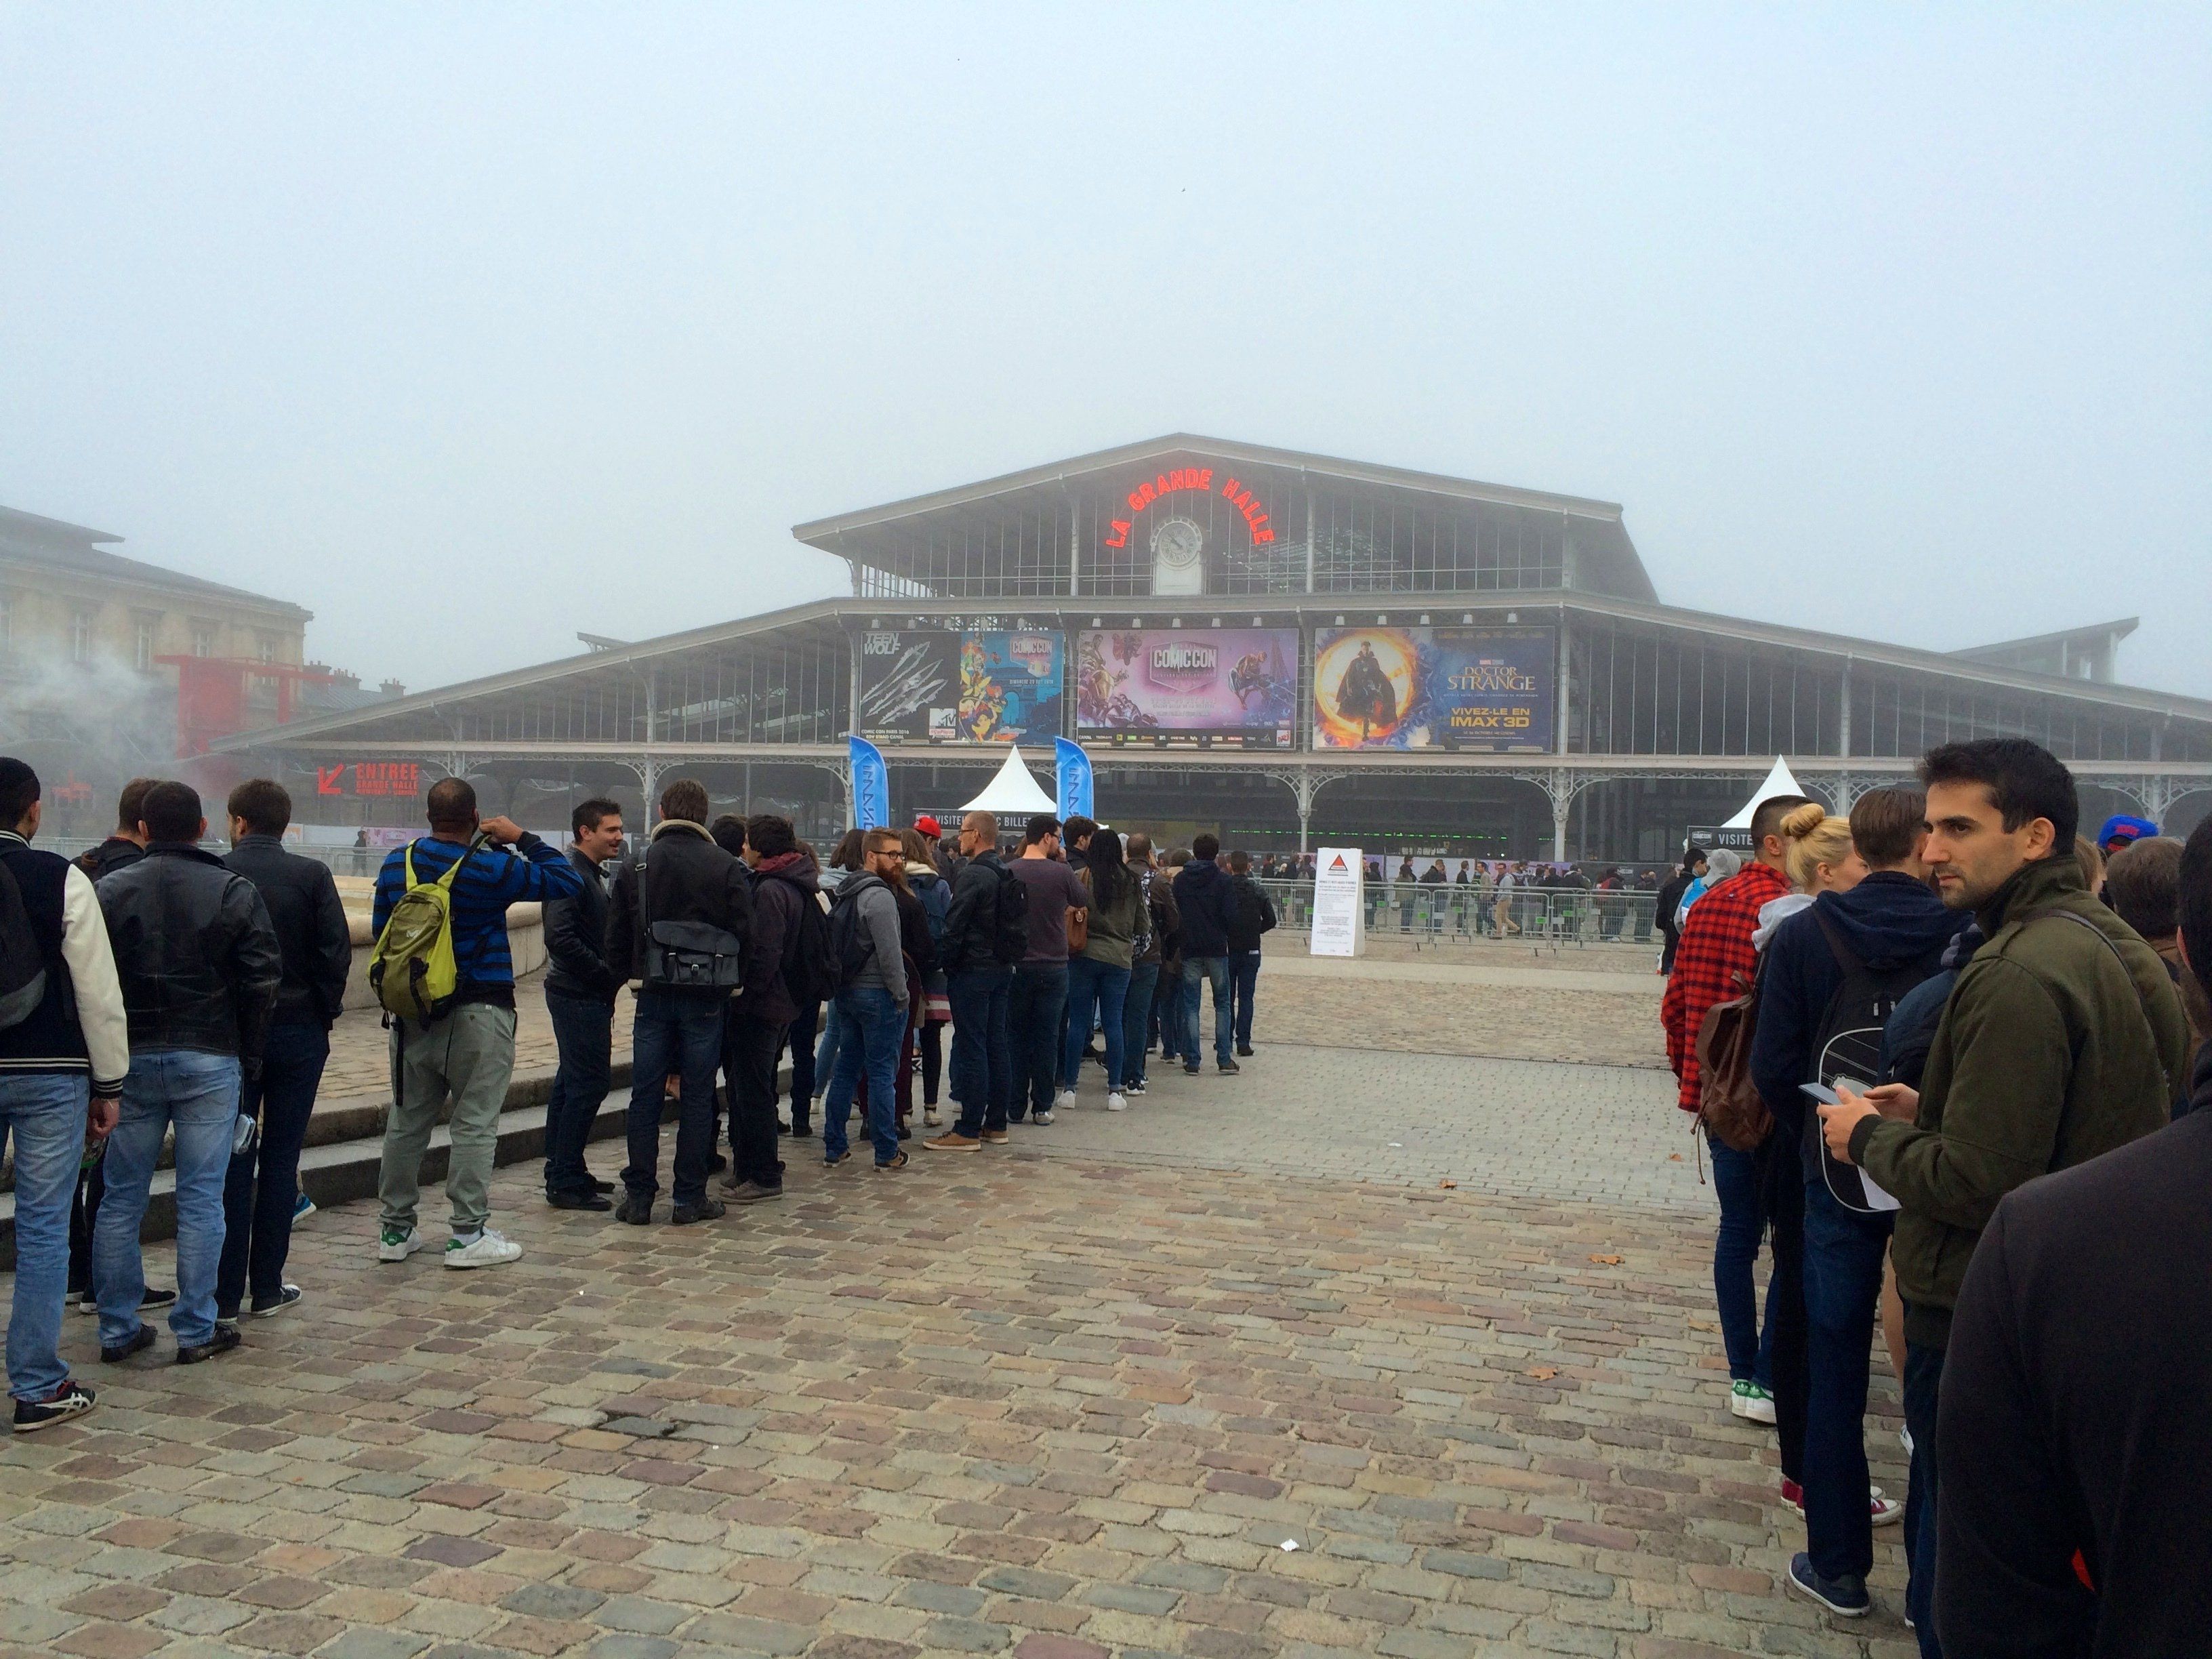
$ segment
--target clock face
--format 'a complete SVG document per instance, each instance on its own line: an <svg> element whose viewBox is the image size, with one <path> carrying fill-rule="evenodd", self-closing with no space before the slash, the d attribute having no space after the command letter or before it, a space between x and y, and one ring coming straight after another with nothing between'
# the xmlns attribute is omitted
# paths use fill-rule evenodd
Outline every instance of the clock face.
<svg viewBox="0 0 2212 1659"><path fill-rule="evenodd" d="M1152 532L1152 545L1156 559L1163 565L1179 568L1196 565L1202 551L1204 537L1200 527L1187 519L1170 518L1159 524Z"/></svg>

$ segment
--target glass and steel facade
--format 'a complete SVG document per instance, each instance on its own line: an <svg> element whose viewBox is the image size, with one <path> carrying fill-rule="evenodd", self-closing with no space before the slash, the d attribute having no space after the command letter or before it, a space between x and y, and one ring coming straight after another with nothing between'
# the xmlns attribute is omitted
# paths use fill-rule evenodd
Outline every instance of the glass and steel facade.
<svg viewBox="0 0 2212 1659"><path fill-rule="evenodd" d="M1341 835L1494 856L1661 857L1685 827L1726 815L1778 754L1838 804L1945 740L2022 735L2045 744L2114 799L2163 810L2212 785L2212 702L1660 605L1613 504L1180 437L799 526L799 538L846 562L851 595L240 737L219 746L301 769L349 757L411 757L481 777L574 775L574 787L646 787L674 767L700 773L732 803L807 801L818 825L840 811L844 738L856 722L874 730L871 650L915 676L963 684L940 692L917 681L883 744L901 811L955 809L1000 761L1007 729L1042 763L1054 736L1085 739L1123 822L1223 828L1261 847ZM1536 714L1505 736L1424 706L1429 724L1376 741L1366 714L1346 744L1341 641L1360 631L1460 690L1498 675ZM1099 702L1161 638L1174 648L1150 660L1177 690L1194 671L1243 678L1207 694L1242 726L1234 740L1199 728L1094 744ZM963 704L932 724L915 707L988 690L995 649L1021 657L1018 720L994 725ZM1366 667L1380 714L1409 722L1409 682L1385 660ZM1262 683L1273 712L1250 715Z"/></svg>

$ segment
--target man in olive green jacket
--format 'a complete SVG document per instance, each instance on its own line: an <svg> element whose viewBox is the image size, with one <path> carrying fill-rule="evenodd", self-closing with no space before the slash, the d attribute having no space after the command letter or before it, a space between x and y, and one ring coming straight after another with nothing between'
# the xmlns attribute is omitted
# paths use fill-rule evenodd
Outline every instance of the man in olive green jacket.
<svg viewBox="0 0 2212 1659"><path fill-rule="evenodd" d="M2129 927L2088 892L2073 850L2079 809L2072 775L2049 752L2021 738L1942 745L1923 760L1929 833L1922 856L1949 907L1974 909L1985 941L1959 975L1945 1006L1918 1093L1894 1083L1820 1109L1830 1153L1854 1163L1899 1204L1891 1255L1907 1316L1906 1418L1914 1446L1906 1541L1913 1571L1908 1601L1925 1653L1935 1653L1932 1620L1936 1407L1951 1316L1975 1245L2004 1194L2039 1176L2089 1160L2165 1126L2186 1063L2186 1021L2163 963Z"/></svg>

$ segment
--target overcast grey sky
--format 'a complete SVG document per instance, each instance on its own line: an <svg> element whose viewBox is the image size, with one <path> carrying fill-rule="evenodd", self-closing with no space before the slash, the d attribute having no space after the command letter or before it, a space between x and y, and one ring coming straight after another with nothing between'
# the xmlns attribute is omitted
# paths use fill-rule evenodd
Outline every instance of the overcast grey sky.
<svg viewBox="0 0 2212 1659"><path fill-rule="evenodd" d="M1178 428L1619 501L1664 600L1942 648L2140 613L2125 678L2212 696L2212 12L2204 8L1007 7L102 7L0 5L0 502L121 532L128 553L307 604L316 655L418 688L573 652L577 629L636 638L841 591L844 567L790 540L794 522Z"/></svg>

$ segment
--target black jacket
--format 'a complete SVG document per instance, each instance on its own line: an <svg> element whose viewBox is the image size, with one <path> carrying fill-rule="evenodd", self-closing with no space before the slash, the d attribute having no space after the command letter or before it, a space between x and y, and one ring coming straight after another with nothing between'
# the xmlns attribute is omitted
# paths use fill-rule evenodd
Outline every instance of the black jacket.
<svg viewBox="0 0 2212 1659"><path fill-rule="evenodd" d="M1225 957L1230 952L1229 932L1233 920L1233 904L1229 878L1215 861L1193 859L1175 876L1172 890L1181 917L1180 953L1184 960Z"/></svg>
<svg viewBox="0 0 2212 1659"><path fill-rule="evenodd" d="M331 872L321 862L285 851L279 837L256 834L241 838L223 861L229 869L250 881L260 895L277 939L283 967L271 1024L317 1024L327 1030L342 1012L352 951L350 929Z"/></svg>
<svg viewBox="0 0 2212 1659"><path fill-rule="evenodd" d="M1277 926L1276 912L1266 891L1249 875L1231 875L1229 879L1227 941L1231 953L1255 952L1261 949L1261 935Z"/></svg>
<svg viewBox="0 0 2212 1659"><path fill-rule="evenodd" d="M2212 1625L2212 1509L2204 1503L2205 1473L2212 1460L2212 1117L2198 1113L2120 1148L2017 1188L2001 1200L1965 1274L1945 1355L1937 1440L1941 1492L1935 1616L1945 1653L1957 1659L2027 1656L2121 1659L2203 1653ZM2077 1551L2096 1593L2081 1583L2073 1566Z"/></svg>
<svg viewBox="0 0 2212 1659"><path fill-rule="evenodd" d="M550 994L612 1005L621 984L609 967L606 953L608 900L605 872L573 847L567 853L568 860L582 880L582 890L575 897L549 900L544 908L544 939L550 965L544 988Z"/></svg>
<svg viewBox="0 0 2212 1659"><path fill-rule="evenodd" d="M118 835L110 836L95 847L78 855L75 862L95 884L105 876L138 862L144 855L144 850L138 843Z"/></svg>
<svg viewBox="0 0 2212 1659"><path fill-rule="evenodd" d="M783 965L801 905L820 903L817 863L811 856L801 851L766 859L752 873L752 929L743 993L736 1006L742 1017L773 1026L785 1026L796 1018L798 1009L785 981Z"/></svg>
<svg viewBox="0 0 2212 1659"><path fill-rule="evenodd" d="M625 858L617 873L609 902L605 933L607 966L618 985L641 974L647 921L694 921L722 928L744 944L750 940L753 922L750 878L743 863L714 842L704 827L686 820L668 818L654 827L643 854L644 875L641 884L638 857Z"/></svg>
<svg viewBox="0 0 2212 1659"><path fill-rule="evenodd" d="M251 1072L258 1070L283 970L278 942L265 905L252 882L227 868L221 859L194 844L155 842L143 859L101 879L96 889L111 938L133 1050L176 1048L239 1056Z"/></svg>
<svg viewBox="0 0 2212 1659"><path fill-rule="evenodd" d="M949 974L1000 967L993 945L996 928L998 884L1009 878L998 851L988 848L961 866L955 878L939 953L939 967Z"/></svg>

